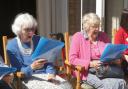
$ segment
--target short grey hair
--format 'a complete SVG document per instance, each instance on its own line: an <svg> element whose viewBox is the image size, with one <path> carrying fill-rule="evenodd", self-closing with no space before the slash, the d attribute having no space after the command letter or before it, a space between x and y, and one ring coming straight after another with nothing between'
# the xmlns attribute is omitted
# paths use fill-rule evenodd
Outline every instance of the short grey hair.
<svg viewBox="0 0 128 89"><path fill-rule="evenodd" d="M21 13L17 15L12 25L12 30L15 35L19 35L22 29L22 25L23 26L26 28L35 28L36 30L37 26L37 22L35 18L31 15L28 13Z"/></svg>
<svg viewBox="0 0 128 89"><path fill-rule="evenodd" d="M91 25L100 25L100 19L98 15L94 13L87 13L89 14L85 14L82 19L83 29L88 30L88 29L90 26Z"/></svg>

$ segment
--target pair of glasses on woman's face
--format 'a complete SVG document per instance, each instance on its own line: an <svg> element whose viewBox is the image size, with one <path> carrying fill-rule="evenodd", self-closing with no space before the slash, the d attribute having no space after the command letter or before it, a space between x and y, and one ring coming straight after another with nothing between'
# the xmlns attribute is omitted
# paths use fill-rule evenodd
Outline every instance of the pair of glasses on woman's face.
<svg viewBox="0 0 128 89"><path fill-rule="evenodd" d="M93 24L88 27L95 29L100 27L100 25L98 24Z"/></svg>
<svg viewBox="0 0 128 89"><path fill-rule="evenodd" d="M35 32L37 30L34 28L24 28L23 30L26 32Z"/></svg>

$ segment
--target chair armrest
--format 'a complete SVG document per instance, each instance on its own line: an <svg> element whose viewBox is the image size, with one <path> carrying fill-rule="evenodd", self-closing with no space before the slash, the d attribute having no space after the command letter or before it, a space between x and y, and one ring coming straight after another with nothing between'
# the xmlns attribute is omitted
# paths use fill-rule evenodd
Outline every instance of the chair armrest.
<svg viewBox="0 0 128 89"><path fill-rule="evenodd" d="M64 69L64 67L62 66L55 66L55 69L59 71L63 71Z"/></svg>
<svg viewBox="0 0 128 89"><path fill-rule="evenodd" d="M67 61L65 61L65 63L66 65L71 67L73 69L79 71L83 71L84 69L85 68L79 65L75 66L76 65L72 65Z"/></svg>
<svg viewBox="0 0 128 89"><path fill-rule="evenodd" d="M75 67L77 71L81 71L80 72L85 70L86 69L82 66L78 65Z"/></svg>
<svg viewBox="0 0 128 89"><path fill-rule="evenodd" d="M65 60L65 64L69 66L70 66L72 65L68 62L70 61Z"/></svg>
<svg viewBox="0 0 128 89"><path fill-rule="evenodd" d="M22 72L17 72L16 71L15 76L19 78L24 78L25 76L26 75Z"/></svg>
<svg viewBox="0 0 128 89"><path fill-rule="evenodd" d="M67 78L70 82L71 81L71 77L72 75L71 71L74 70L76 70L77 75L76 76L76 86L73 88L77 89L81 89L81 86L80 81L81 83L80 73L85 70L85 68L79 65L76 66L69 63L70 62L65 60L65 63L67 68L66 69Z"/></svg>

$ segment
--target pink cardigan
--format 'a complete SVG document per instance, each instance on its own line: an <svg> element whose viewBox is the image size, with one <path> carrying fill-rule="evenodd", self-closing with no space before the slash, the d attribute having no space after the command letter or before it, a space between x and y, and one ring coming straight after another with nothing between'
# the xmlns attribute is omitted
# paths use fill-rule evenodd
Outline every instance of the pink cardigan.
<svg viewBox="0 0 128 89"><path fill-rule="evenodd" d="M85 67L85 70L82 74L81 72L81 76L82 80L86 80L86 78L88 73L89 65L91 60L90 45L90 41L85 38L84 37L82 33L80 32L78 32L74 34L72 38L70 50L69 55L69 59L71 60L69 60L71 64L76 65L80 65ZM100 47L100 52L102 53L104 49L106 44L110 42L109 38L107 36L104 32L99 32L98 39L98 44Z"/></svg>

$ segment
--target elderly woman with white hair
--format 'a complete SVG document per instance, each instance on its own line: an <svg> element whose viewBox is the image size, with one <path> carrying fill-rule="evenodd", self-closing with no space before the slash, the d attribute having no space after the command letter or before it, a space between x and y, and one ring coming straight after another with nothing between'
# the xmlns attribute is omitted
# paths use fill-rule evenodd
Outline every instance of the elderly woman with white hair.
<svg viewBox="0 0 128 89"><path fill-rule="evenodd" d="M26 75L25 76L24 80L28 82L23 83L29 88L32 89L72 89L69 83L65 80L56 75L56 71L52 62L48 62L47 59L43 58L38 58L38 60L33 61L32 58L32 54L36 48L41 38L40 36L35 35L35 32L37 28L37 24L36 20L33 16L28 13L21 13L16 16L16 17L13 24L12 25L12 30L16 37L10 40L9 41L7 45L7 49L8 55L10 59L11 64L12 66L17 68L17 70L22 72Z"/></svg>
<svg viewBox="0 0 128 89"><path fill-rule="evenodd" d="M99 30L100 26L100 18L94 13L89 13L84 15L82 20L83 26L83 27L82 31L78 32L77 32L73 35L71 44L70 49L69 57L70 61L71 64L76 65L80 65L84 67L86 71L82 72L81 77L83 83L81 87L85 88L83 89L88 89L88 88L89 87L89 89L94 89L94 88L99 89L126 89L125 86L126 83L125 83L124 79L116 78L101 78L97 76L96 75L96 74L89 71L91 69L89 68L98 69L99 67L102 63L99 59L102 54L107 43L110 43L110 41L107 35L103 32ZM90 85L90 86L86 87L85 84L88 85L86 84Z"/></svg>

